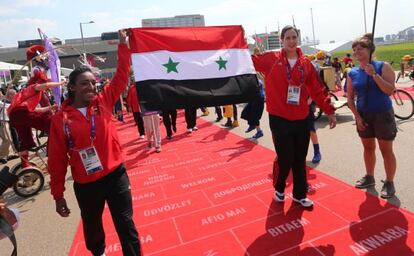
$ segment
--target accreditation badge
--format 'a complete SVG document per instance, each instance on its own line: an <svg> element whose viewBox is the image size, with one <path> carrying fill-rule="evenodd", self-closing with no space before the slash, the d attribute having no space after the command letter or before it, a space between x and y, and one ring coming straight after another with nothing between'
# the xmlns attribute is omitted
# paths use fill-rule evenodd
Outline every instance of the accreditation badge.
<svg viewBox="0 0 414 256"><path fill-rule="evenodd" d="M287 97L287 103L291 105L299 105L300 101L300 99L301 87L292 85L290 85L288 86Z"/></svg>
<svg viewBox="0 0 414 256"><path fill-rule="evenodd" d="M94 146L93 146L86 148L79 151L80 157L82 161L84 167L86 171L87 175L89 175L102 171L103 169L102 165L96 150Z"/></svg>

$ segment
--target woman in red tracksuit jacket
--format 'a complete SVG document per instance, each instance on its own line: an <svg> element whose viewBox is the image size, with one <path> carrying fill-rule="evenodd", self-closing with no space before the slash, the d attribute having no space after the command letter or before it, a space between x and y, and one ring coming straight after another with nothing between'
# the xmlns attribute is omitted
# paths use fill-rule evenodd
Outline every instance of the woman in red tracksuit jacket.
<svg viewBox="0 0 414 256"><path fill-rule="evenodd" d="M334 114L334 108L330 103L330 99L327 93L319 82L317 73L309 60L304 56L298 46L298 33L297 29L291 26L286 26L281 33L281 38L283 45L282 50L277 52L269 52L262 55L255 55L252 57L254 65L257 71L263 73L265 77L266 91L266 106L269 113L269 122L277 156L275 163L274 173L277 177L274 185L275 189L275 200L280 202L285 200L285 194L286 180L291 168L293 175L293 200L299 203L304 207L313 207L313 202L307 196L307 182L305 164L310 135L309 133L307 117L308 115L308 98L311 97L322 110L329 115L330 128L334 128L336 124L336 120Z"/></svg>
<svg viewBox="0 0 414 256"><path fill-rule="evenodd" d="M77 68L70 74L68 88L70 94L69 99L62 104L62 109L53 117L49 137L48 159L51 191L56 203L56 211L63 217L68 217L70 211L64 198L64 187L67 165L70 164L74 185L74 190L81 212L86 247L95 255L103 255L105 250L105 234L103 228L102 218L105 202L108 204L115 227L119 237L124 255L140 255L140 244L137 231L133 219L132 199L129 180L123 163L124 159L121 147L112 118L112 108L127 85L130 67L130 53L126 43L127 30L119 30L120 43L118 47L118 65L116 74L109 86L104 87L103 91L96 96L95 77L90 68L84 67Z"/></svg>

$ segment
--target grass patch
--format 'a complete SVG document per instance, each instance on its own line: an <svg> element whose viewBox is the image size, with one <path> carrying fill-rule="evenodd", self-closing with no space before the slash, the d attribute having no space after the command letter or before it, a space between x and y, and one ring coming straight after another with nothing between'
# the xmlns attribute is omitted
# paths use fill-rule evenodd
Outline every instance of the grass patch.
<svg viewBox="0 0 414 256"><path fill-rule="evenodd" d="M404 43L388 45L381 45L376 47L376 50L374 54L376 59L383 61L390 62L388 63L393 62L393 66L394 70L400 70L400 64L401 58L405 55L409 54L414 57L414 42L409 42L411 43ZM333 56L336 57L342 58L344 57L346 53L352 53L352 50L344 50L346 51L341 51L333 52Z"/></svg>

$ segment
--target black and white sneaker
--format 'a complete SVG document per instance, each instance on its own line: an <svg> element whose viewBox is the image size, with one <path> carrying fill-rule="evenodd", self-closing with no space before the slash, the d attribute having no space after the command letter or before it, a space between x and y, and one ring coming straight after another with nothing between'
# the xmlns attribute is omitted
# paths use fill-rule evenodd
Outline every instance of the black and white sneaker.
<svg viewBox="0 0 414 256"><path fill-rule="evenodd" d="M375 179L374 177L369 175L365 175L365 176L361 178L361 179L356 182L355 187L361 189L370 187L375 185Z"/></svg>
<svg viewBox="0 0 414 256"><path fill-rule="evenodd" d="M390 198L394 196L396 191L395 190L394 183L390 181L381 181L384 183L382 188L381 191L381 197L387 199L385 198Z"/></svg>
<svg viewBox="0 0 414 256"><path fill-rule="evenodd" d="M274 196L276 197L274 197L277 202L284 202L285 200L285 194L283 193L281 193L277 191L275 191Z"/></svg>
<svg viewBox="0 0 414 256"><path fill-rule="evenodd" d="M303 207L308 208L312 207L313 205L313 201L306 197L306 198L301 199L297 199L293 197L292 198L293 201L298 203L302 205Z"/></svg>

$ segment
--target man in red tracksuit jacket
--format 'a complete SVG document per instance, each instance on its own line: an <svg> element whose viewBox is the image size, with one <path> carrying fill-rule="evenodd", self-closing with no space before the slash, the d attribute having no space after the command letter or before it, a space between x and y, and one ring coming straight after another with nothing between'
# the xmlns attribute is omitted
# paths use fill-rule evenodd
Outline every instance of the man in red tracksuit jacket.
<svg viewBox="0 0 414 256"><path fill-rule="evenodd" d="M256 70L264 74L265 78L266 104L267 111L269 112L269 122L277 156L277 161L275 161L274 175L277 175L276 181L274 185L275 189L275 199L280 202L285 201L285 194L286 180L291 168L293 175L293 200L299 203L304 207L313 207L313 202L307 196L307 181L305 169L305 164L310 135L309 132L307 116L309 111L308 102L309 96L327 114L330 121L330 128L336 127L336 120L334 114L335 109L330 103L330 99L327 93L319 82L318 76L311 62L304 56L298 46L298 33L297 29L291 26L287 26L282 30L281 37L283 45L282 51L274 52L269 52L262 55L254 55L252 59Z"/></svg>
<svg viewBox="0 0 414 256"><path fill-rule="evenodd" d="M65 180L68 164L70 165L74 184L74 190L80 209L83 223L86 246L94 255L102 255L105 250L105 234L103 229L102 218L105 202L108 204L115 227L119 237L124 255L140 255L140 244L133 218L132 199L129 180L123 163L124 158L112 115L112 110L114 105L127 85L130 66L130 53L126 44L127 30L119 30L120 43L118 47L118 62L117 71L109 86L105 86L101 93L96 94L95 76L89 68L81 67L77 68L70 74L68 87L69 93L69 99L62 104L62 109L53 117L49 136L48 161L50 176L51 193L56 202L56 211L63 217L69 216L70 211L64 198Z"/></svg>

